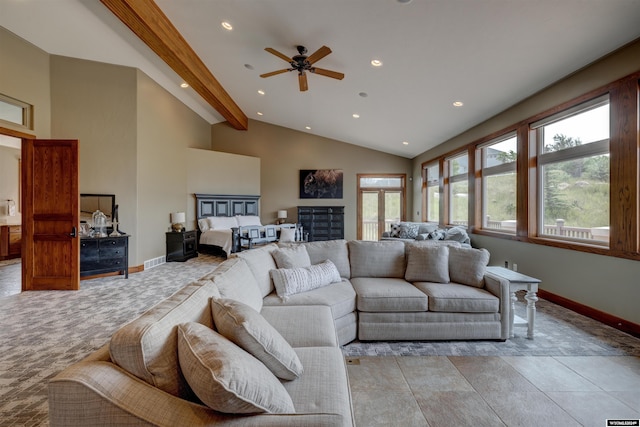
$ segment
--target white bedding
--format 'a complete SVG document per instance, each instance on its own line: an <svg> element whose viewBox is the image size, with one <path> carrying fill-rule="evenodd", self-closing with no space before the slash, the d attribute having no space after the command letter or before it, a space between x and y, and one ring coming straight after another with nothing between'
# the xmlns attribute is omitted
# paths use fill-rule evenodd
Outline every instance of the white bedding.
<svg viewBox="0 0 640 427"><path fill-rule="evenodd" d="M210 245L218 246L222 248L228 256L231 252L233 244L232 233L231 229L211 229L201 233L199 244Z"/></svg>

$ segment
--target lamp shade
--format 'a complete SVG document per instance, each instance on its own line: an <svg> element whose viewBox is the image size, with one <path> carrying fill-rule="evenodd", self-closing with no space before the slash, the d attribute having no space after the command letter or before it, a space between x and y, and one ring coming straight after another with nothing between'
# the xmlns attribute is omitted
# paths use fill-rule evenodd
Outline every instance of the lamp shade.
<svg viewBox="0 0 640 427"><path fill-rule="evenodd" d="M185 212L174 212L176 213L171 213L171 222L172 224L179 223L183 223L186 221L186 217Z"/></svg>
<svg viewBox="0 0 640 427"><path fill-rule="evenodd" d="M286 219L287 217L287 211L285 210L279 210L277 213L277 218L280 219Z"/></svg>

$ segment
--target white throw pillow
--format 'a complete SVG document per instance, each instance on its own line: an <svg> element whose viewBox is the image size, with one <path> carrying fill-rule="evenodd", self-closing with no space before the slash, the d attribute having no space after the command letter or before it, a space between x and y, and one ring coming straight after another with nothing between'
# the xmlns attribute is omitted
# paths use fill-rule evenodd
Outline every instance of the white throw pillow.
<svg viewBox="0 0 640 427"><path fill-rule="evenodd" d="M270 272L278 295L283 301L287 300L289 296L319 288L342 280L335 265L329 259L325 262L307 267L288 269L275 269Z"/></svg>
<svg viewBox="0 0 640 427"><path fill-rule="evenodd" d="M449 248L444 245L423 245L411 244L407 245L408 257L405 279L411 282L422 282L449 283L450 279L449 274Z"/></svg>
<svg viewBox="0 0 640 427"><path fill-rule="evenodd" d="M295 228L281 228L279 241L284 243L285 242L295 242L295 238L296 230Z"/></svg>
<svg viewBox="0 0 640 427"><path fill-rule="evenodd" d="M239 226L262 226L262 224L259 216L251 215L237 215L236 218L237 218L237 222Z"/></svg>
<svg viewBox="0 0 640 427"><path fill-rule="evenodd" d="M203 218L198 220L198 225L201 232L206 232L210 227L209 223L208 218Z"/></svg>
<svg viewBox="0 0 640 427"><path fill-rule="evenodd" d="M207 218L211 229L219 230L224 229L230 229L234 227L238 227L238 223L235 217L226 217L222 216L218 217L212 217Z"/></svg>
<svg viewBox="0 0 640 427"><path fill-rule="evenodd" d="M225 413L238 414L261 413L295 413L293 402L282 384L265 365L221 335L201 323L189 322L178 326L178 357L181 370L190 387L202 402L214 410Z"/></svg>
<svg viewBox="0 0 640 427"><path fill-rule="evenodd" d="M211 304L212 314L215 326L218 332L257 358L279 378L287 380L293 380L299 377L303 371L302 365L295 351L276 329L266 321L262 315L250 307L240 302L230 299L219 299L211 298Z"/></svg>
<svg viewBox="0 0 640 427"><path fill-rule="evenodd" d="M484 288L484 276L490 257L489 252L485 249L477 249L458 247L449 247L449 275L452 282L463 284L480 288Z"/></svg>
<svg viewBox="0 0 640 427"><path fill-rule="evenodd" d="M308 267L312 265L310 259L307 249L304 245L295 245L295 246L280 248L273 251L271 253L275 261L278 268L293 268Z"/></svg>

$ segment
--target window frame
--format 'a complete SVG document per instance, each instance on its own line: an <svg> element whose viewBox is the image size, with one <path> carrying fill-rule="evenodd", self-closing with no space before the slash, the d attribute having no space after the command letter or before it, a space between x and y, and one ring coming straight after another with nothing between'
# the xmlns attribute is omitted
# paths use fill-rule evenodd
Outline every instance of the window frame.
<svg viewBox="0 0 640 427"><path fill-rule="evenodd" d="M440 223L440 214L442 198L441 191L442 183L441 162L433 162L429 164L423 165L422 181L423 195L423 211L422 220L426 222L435 222ZM438 218L434 219L430 218L429 215L430 208L428 195L430 187L436 187L439 195L438 206ZM437 178L430 181L428 178L428 169L435 168L437 172Z"/></svg>
<svg viewBox="0 0 640 427"><path fill-rule="evenodd" d="M441 215L444 210L444 221L439 222L449 226L458 226L468 228L471 221L467 219L466 224L456 224L451 220L452 208L451 204L453 200L452 196L453 184L459 182L467 181L467 189L468 193L467 204L467 214L469 219L470 208L469 207L473 192L471 191L472 187L469 181L470 172L472 169L471 159L473 158L469 155L468 149L464 149L453 153L445 157L444 160L442 199L439 203L444 204L444 209L441 206ZM452 161L463 156L467 156L467 171L453 175L450 170Z"/></svg>

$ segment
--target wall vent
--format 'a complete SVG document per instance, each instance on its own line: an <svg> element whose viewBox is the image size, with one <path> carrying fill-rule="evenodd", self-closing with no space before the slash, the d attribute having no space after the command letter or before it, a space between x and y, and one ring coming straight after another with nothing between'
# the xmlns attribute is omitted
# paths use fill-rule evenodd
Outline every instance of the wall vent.
<svg viewBox="0 0 640 427"><path fill-rule="evenodd" d="M166 263L166 258L165 256L161 256L159 257L148 260L147 259L144 263L144 270L147 270L162 264Z"/></svg>

